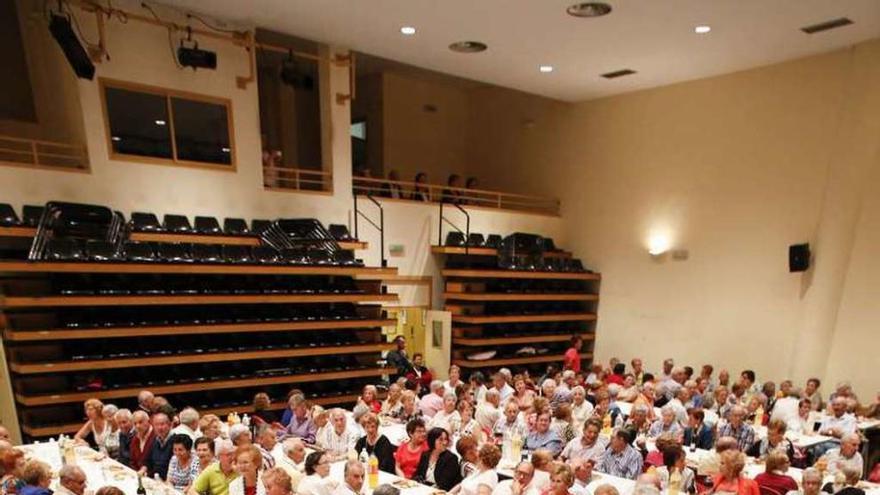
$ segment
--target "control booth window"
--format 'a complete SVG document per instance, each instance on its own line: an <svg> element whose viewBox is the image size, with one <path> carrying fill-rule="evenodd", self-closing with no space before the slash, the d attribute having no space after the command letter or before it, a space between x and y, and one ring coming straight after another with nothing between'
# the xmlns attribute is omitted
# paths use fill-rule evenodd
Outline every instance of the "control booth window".
<svg viewBox="0 0 880 495"><path fill-rule="evenodd" d="M235 152L232 122L231 102L225 99L123 82L102 79L101 83L108 143L111 151L111 159L138 161L150 163L204 166L227 170L235 170Z"/></svg>

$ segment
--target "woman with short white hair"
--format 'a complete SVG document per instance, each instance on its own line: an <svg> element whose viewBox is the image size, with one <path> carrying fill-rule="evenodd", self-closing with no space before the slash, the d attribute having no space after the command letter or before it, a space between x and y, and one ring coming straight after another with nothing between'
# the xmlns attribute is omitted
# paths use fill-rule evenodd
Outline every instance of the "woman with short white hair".
<svg viewBox="0 0 880 495"><path fill-rule="evenodd" d="M461 417L456 407L457 403L456 394L449 392L443 396L443 408L436 413L430 420L426 426L427 429L436 428L441 428L447 431L450 436L459 431L461 424Z"/></svg>

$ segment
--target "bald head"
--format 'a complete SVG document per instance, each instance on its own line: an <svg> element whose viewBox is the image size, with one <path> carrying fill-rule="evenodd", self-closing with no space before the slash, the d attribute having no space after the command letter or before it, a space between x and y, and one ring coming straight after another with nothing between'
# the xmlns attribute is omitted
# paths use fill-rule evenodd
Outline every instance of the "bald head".
<svg viewBox="0 0 880 495"><path fill-rule="evenodd" d="M719 438L716 442L715 450L719 454L727 450L736 449L738 445L736 438L728 436L724 436Z"/></svg>

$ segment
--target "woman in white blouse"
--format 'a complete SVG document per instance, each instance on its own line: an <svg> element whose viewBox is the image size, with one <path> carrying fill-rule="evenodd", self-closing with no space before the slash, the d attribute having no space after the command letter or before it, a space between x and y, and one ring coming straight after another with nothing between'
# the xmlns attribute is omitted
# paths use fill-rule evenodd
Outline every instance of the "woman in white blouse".
<svg viewBox="0 0 880 495"><path fill-rule="evenodd" d="M309 454L305 461L305 471L307 476L300 481L297 487L297 493L312 495L332 495L338 485L338 483L329 477L330 471L330 458L326 453L316 451Z"/></svg>
<svg viewBox="0 0 880 495"><path fill-rule="evenodd" d="M444 394L443 404L443 408L432 417L426 426L426 429L437 428L444 428L451 436L460 429L461 423L461 418L459 413L456 409L457 398L455 394L448 392Z"/></svg>
<svg viewBox="0 0 880 495"><path fill-rule="evenodd" d="M228 495L243 495L250 493L257 495L266 495L265 487L261 478L260 468L262 464L262 455L256 446L251 444L239 446L235 452L235 468L240 475L229 483Z"/></svg>
<svg viewBox="0 0 880 495"><path fill-rule="evenodd" d="M450 495L490 495L498 483L498 475L495 469L501 458L501 452L499 448L493 444L485 444L479 449L478 456L477 471L466 478L457 486L450 491Z"/></svg>

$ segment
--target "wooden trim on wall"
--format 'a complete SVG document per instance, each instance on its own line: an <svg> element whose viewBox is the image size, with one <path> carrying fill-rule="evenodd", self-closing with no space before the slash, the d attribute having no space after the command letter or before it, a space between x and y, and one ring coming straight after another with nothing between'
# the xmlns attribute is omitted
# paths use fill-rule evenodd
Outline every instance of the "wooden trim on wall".
<svg viewBox="0 0 880 495"><path fill-rule="evenodd" d="M105 139L109 160L135 162L156 165L166 165L206 169L237 173L237 153L233 113L233 107L231 99L154 86L108 78L98 77L98 83L104 121ZM118 153L114 151L107 104L106 93L107 88L119 89L151 94L165 97L168 117L168 125L172 151L172 159ZM221 164L178 159L176 138L174 130L174 118L171 98L175 97L200 102L222 105L226 108L230 155L230 165Z"/></svg>

